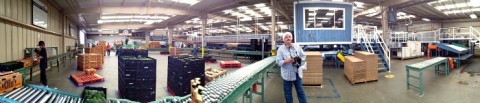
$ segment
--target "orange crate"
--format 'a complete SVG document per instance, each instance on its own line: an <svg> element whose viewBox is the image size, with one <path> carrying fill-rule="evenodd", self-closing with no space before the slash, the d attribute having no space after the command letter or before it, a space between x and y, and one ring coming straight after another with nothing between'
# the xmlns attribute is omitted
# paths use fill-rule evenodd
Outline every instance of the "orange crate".
<svg viewBox="0 0 480 103"><path fill-rule="evenodd" d="M71 78L77 86L82 86L86 84L89 84L98 82L102 82L104 81L104 77L101 76L97 74L92 75L88 75L84 73L76 73L78 74L73 74L72 73Z"/></svg>

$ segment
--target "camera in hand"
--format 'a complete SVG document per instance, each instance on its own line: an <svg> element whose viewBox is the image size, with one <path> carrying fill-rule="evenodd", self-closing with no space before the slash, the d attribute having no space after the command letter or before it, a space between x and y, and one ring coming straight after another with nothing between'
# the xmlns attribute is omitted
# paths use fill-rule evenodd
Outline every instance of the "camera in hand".
<svg viewBox="0 0 480 103"><path fill-rule="evenodd" d="M301 58L297 56L297 57L292 58L294 59L293 66L297 68L299 68L301 65Z"/></svg>

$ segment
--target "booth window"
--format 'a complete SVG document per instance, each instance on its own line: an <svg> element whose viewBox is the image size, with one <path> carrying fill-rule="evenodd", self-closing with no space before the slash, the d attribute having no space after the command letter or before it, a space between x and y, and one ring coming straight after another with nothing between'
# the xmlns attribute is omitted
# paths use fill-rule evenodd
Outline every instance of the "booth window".
<svg viewBox="0 0 480 103"><path fill-rule="evenodd" d="M329 30L345 30L344 26L345 22L344 17L345 9L343 8L329 8L309 7L311 8L306 7L305 9L304 7L304 30L320 30L324 29Z"/></svg>

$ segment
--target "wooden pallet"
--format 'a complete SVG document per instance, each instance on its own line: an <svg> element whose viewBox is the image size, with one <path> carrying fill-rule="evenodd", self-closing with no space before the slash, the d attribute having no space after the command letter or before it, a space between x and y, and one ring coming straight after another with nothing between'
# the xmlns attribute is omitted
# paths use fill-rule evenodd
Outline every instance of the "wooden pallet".
<svg viewBox="0 0 480 103"><path fill-rule="evenodd" d="M366 83L370 82L374 82L378 81L378 79L376 80L372 80L358 81L354 82L356 81L350 81L346 75L343 76L353 85Z"/></svg>
<svg viewBox="0 0 480 103"><path fill-rule="evenodd" d="M102 82L104 81L104 77L101 76L97 74L91 75L87 75L83 73L76 73L78 74L73 74L72 73L71 78L77 86L82 86L86 84L89 84L98 82Z"/></svg>
<svg viewBox="0 0 480 103"><path fill-rule="evenodd" d="M90 68L83 68L79 66L76 68L81 71L85 71L83 70L88 69ZM99 67L93 68L98 70L103 68L102 67L102 66Z"/></svg>
<svg viewBox="0 0 480 103"><path fill-rule="evenodd" d="M220 61L220 66L223 68L241 68L241 63L238 61Z"/></svg>

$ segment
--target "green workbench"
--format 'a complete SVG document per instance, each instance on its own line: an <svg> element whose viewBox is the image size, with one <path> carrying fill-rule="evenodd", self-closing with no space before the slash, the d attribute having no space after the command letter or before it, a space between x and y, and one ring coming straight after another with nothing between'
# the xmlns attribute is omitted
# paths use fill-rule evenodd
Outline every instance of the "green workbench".
<svg viewBox="0 0 480 103"><path fill-rule="evenodd" d="M443 74L448 75L449 71L449 67L448 58L444 57L437 57L432 59L417 63L408 65L406 66L407 76L407 90L411 88L409 87L413 87L419 90L419 96L423 96L423 72L427 69L432 68L430 67L435 67L435 74ZM416 79L419 80L419 84L417 85L411 83L410 78ZM410 71L414 71L418 72L418 76L411 75L410 72ZM444 70L442 71L440 68L441 64L445 65L444 66Z"/></svg>

